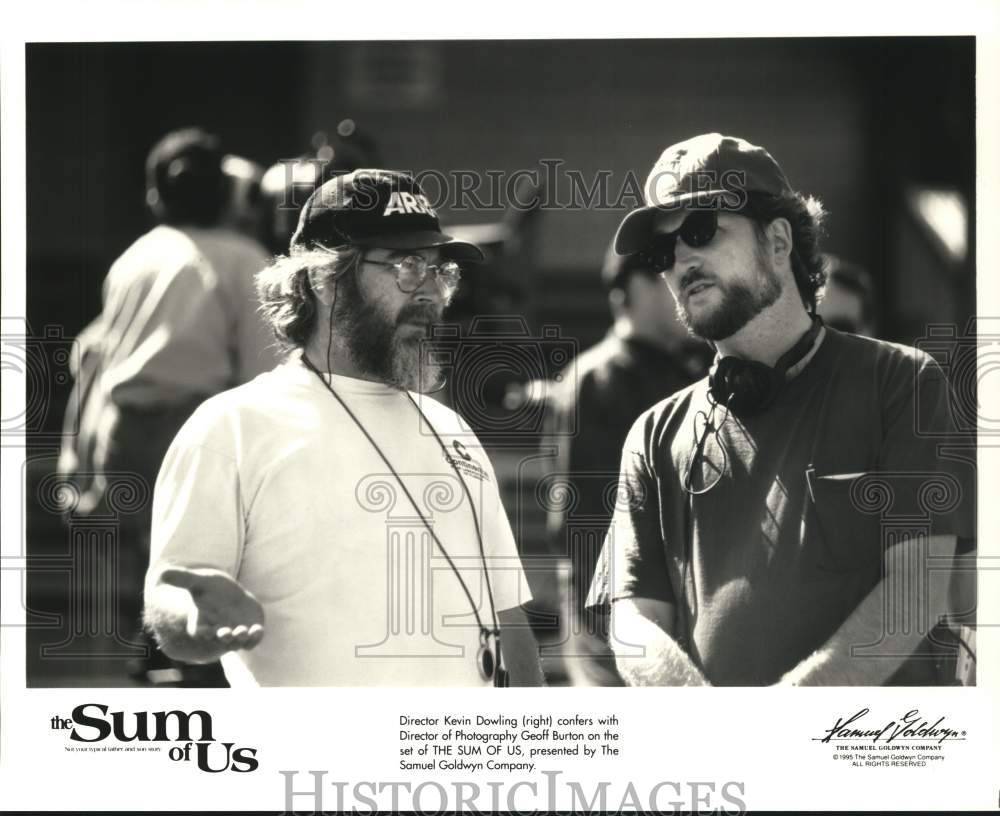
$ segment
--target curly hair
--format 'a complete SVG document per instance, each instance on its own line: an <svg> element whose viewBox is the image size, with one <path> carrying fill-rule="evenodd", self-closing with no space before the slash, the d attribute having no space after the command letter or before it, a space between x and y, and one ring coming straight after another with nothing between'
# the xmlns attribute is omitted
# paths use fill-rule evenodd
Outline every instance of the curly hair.
<svg viewBox="0 0 1000 816"><path fill-rule="evenodd" d="M331 248L293 248L289 255L276 257L273 262L255 276L256 291L260 304L259 311L270 326L280 345L287 349L301 348L307 344L316 328L317 316L317 301L310 278L311 272L315 281L317 273L322 272L322 282L350 268L361 254L361 249L351 246Z"/></svg>
<svg viewBox="0 0 1000 816"><path fill-rule="evenodd" d="M826 280L826 264L820 249L820 239L823 233L823 224L826 214L822 204L817 198L796 193L791 193L777 196L751 192L741 213L753 221L759 238L763 238L767 226L777 218L785 218L791 226L793 246L791 256L792 271L802 300L810 312L815 313L820 294Z"/></svg>

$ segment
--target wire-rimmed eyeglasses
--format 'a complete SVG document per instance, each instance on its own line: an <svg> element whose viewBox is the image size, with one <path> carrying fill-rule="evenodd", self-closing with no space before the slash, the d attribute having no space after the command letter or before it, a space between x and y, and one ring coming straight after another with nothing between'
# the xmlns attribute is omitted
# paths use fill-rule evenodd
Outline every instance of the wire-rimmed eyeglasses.
<svg viewBox="0 0 1000 816"><path fill-rule="evenodd" d="M725 445L720 436L721 429L729 417L729 405L721 405L709 394L711 408L708 414L700 410L695 414L693 428L695 451L688 466L684 481L684 490L692 495L703 495L715 487L722 478L728 466L728 458ZM708 437L711 433L715 438L715 444L711 452L707 452ZM699 434L699 421L705 423Z"/></svg>
<svg viewBox="0 0 1000 816"><path fill-rule="evenodd" d="M430 264L420 255L409 255L397 261L381 261L364 258L363 262L395 269L397 286L403 293L412 293L422 286L429 274L433 274L442 293L449 297L457 288L461 279L461 268L457 262L449 260L438 264Z"/></svg>

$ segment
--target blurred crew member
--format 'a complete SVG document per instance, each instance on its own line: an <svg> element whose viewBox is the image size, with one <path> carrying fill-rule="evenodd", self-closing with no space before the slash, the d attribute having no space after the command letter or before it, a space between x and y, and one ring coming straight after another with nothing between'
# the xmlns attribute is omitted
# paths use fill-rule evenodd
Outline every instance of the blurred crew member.
<svg viewBox="0 0 1000 816"><path fill-rule="evenodd" d="M873 283L870 274L863 268L832 254L824 254L827 276L821 299L816 310L827 326L843 331L871 337L875 336Z"/></svg>
<svg viewBox="0 0 1000 816"><path fill-rule="evenodd" d="M222 166L229 190L228 200L224 210L221 224L257 242L262 242L264 234L265 213L261 190L261 182L264 171L260 165L249 159L231 154L224 157Z"/></svg>
<svg viewBox="0 0 1000 816"><path fill-rule="evenodd" d="M330 179L364 167L376 167L381 165L379 149L373 136L357 127L354 119L346 118L339 122L332 135L320 130L312 136L311 151L293 160L282 160L269 167L261 179L264 243L275 256L285 252L296 229L301 208L315 189Z"/></svg>
<svg viewBox="0 0 1000 816"><path fill-rule="evenodd" d="M86 374L77 380L74 404L81 412L80 434L64 439L59 469L77 482L81 495L73 511L83 515L98 511L106 500L109 474L141 479L134 511L119 511L121 549L117 566L122 617L138 627L143 573L147 564L153 487L160 464L173 436L198 405L208 397L249 380L279 362L272 337L257 310L253 277L268 261L258 244L220 225L226 209L228 187L222 167L223 155L219 138L196 128L171 132L155 145L147 159L147 202L158 224L138 239L114 262L104 282L102 315L86 330Z"/></svg>

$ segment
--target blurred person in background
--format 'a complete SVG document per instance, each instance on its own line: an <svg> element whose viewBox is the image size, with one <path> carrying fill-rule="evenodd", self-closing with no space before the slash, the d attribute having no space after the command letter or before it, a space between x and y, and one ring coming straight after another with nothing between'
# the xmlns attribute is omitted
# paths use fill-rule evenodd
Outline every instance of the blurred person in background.
<svg viewBox="0 0 1000 816"><path fill-rule="evenodd" d="M231 187L223 166L224 156L220 138L203 130L191 127L166 134L150 151L146 164L147 203L157 225L136 240L113 264L103 284L103 311L85 332L86 345L69 412L81 411L79 435L64 437L58 469L77 485L80 497L72 511L83 516L100 510L110 474L130 474L146 486L138 491L145 496L134 512L122 515L119 540L119 619L123 628L139 631L143 574L148 558L153 486L164 455L178 429L204 399L254 378L280 362L276 344L258 311L253 276L269 262L258 243L223 224L229 213ZM163 663L161 654L131 665L130 672L138 677Z"/></svg>
<svg viewBox="0 0 1000 816"><path fill-rule="evenodd" d="M823 255L826 265L827 280L817 310L827 326L843 331L864 336L876 337L874 318L874 288L871 275L865 269L838 256L827 253Z"/></svg>
<svg viewBox="0 0 1000 816"><path fill-rule="evenodd" d="M229 154L224 157L222 167L229 191L228 199L220 225L262 244L263 251L264 225L265 213L261 190L261 182L265 169L253 160L240 156Z"/></svg>
<svg viewBox="0 0 1000 816"><path fill-rule="evenodd" d="M693 338L677 318L669 289L642 253L618 256L610 246L600 274L614 322L602 341L579 355L557 385L553 385L546 416L551 443L559 448L553 471L575 499L571 506L557 502L548 514L547 524L551 549L558 555L568 554L570 562L569 610L584 625L573 627L583 634L570 642L565 667L574 685L607 685L615 677L613 661L600 659L607 622L597 612L584 610L584 603L614 506L623 443L634 421L643 411L704 375L712 354L706 343ZM575 535L569 516L584 524L586 535Z"/></svg>
<svg viewBox="0 0 1000 816"><path fill-rule="evenodd" d="M310 150L291 160L280 160L267 169L261 180L263 219L263 243L271 254L278 255L287 252L291 238L297 226L300 210L313 191L330 179L363 167L377 167L382 165L379 149L373 136L358 127L354 119L346 118L339 122L334 132L317 131L312 137Z"/></svg>

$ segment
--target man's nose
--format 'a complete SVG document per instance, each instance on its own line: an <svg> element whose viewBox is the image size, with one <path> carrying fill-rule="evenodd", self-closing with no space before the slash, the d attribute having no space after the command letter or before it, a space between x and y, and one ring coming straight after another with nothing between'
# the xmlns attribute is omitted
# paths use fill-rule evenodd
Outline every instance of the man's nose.
<svg viewBox="0 0 1000 816"><path fill-rule="evenodd" d="M686 274L699 268L701 264L701 257L698 250L690 247L684 242L682 238L678 237L675 243L674 253L675 257L673 265L669 271L670 276L679 281L683 279Z"/></svg>
<svg viewBox="0 0 1000 816"><path fill-rule="evenodd" d="M413 294L414 299L419 302L428 303L443 303L444 299L444 295L442 291L442 287L438 280L436 271L429 269L424 280Z"/></svg>

